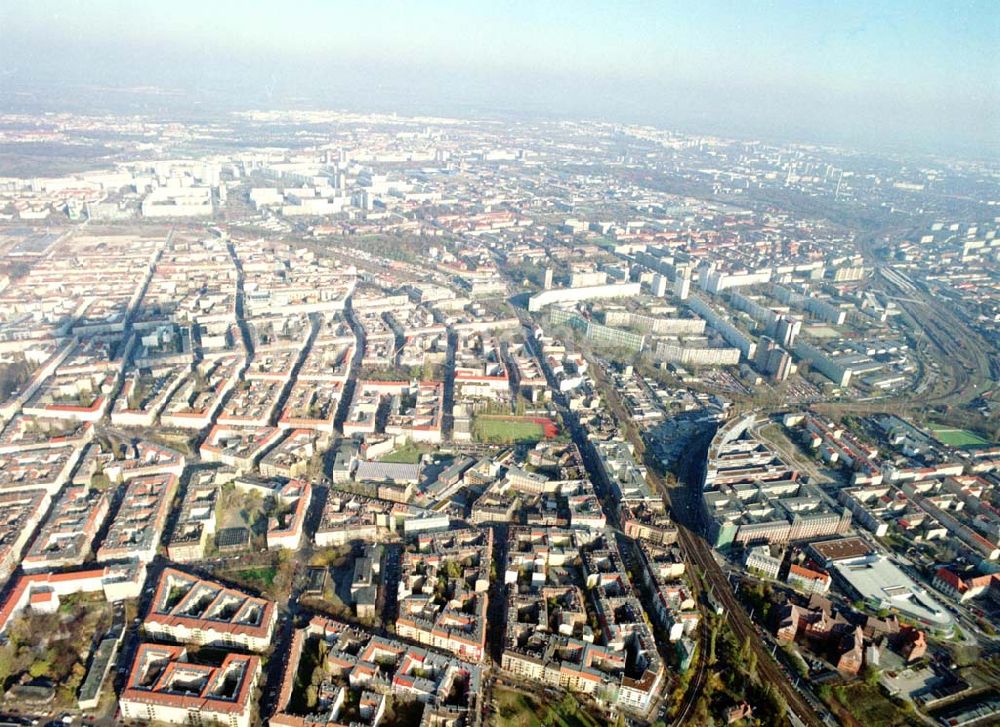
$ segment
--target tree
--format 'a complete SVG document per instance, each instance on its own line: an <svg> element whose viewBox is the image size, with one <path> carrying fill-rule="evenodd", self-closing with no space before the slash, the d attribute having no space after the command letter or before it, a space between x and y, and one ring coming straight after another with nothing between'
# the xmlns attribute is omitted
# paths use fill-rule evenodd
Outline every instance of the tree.
<svg viewBox="0 0 1000 727"><path fill-rule="evenodd" d="M75 693L82 682L86 675L86 667L81 662L77 661L72 666L70 675L66 683L67 686Z"/></svg>
<svg viewBox="0 0 1000 727"><path fill-rule="evenodd" d="M724 685L722 677L718 671L714 670L710 670L706 677L703 690L704 693L710 695L723 689Z"/></svg>
<svg viewBox="0 0 1000 727"><path fill-rule="evenodd" d="M790 660L797 674L802 678L806 678L809 673L809 667L805 661L794 648L791 644L782 647Z"/></svg>
<svg viewBox="0 0 1000 727"><path fill-rule="evenodd" d="M16 650L10 643L0 646L0 689L3 689L7 680L14 671L16 663Z"/></svg>
<svg viewBox="0 0 1000 727"><path fill-rule="evenodd" d="M567 693L561 702L561 708L564 713L572 715L576 714L579 708L579 705L571 693Z"/></svg>
<svg viewBox="0 0 1000 727"><path fill-rule="evenodd" d="M707 696L703 693L696 702L690 716L691 724L700 725L705 725L710 723L710 718L709 705Z"/></svg>
<svg viewBox="0 0 1000 727"><path fill-rule="evenodd" d="M866 685L870 687L876 687L878 683L880 675L880 671L871 664L865 664L862 671L862 678Z"/></svg>
<svg viewBox="0 0 1000 727"><path fill-rule="evenodd" d="M107 489L111 484L107 475L102 472L97 472L91 478L91 488L100 490Z"/></svg>
<svg viewBox="0 0 1000 727"><path fill-rule="evenodd" d="M763 696L768 703L775 718L775 723L784 723L787 712L787 704L784 699L777 690L772 683L768 682L763 685Z"/></svg>
<svg viewBox="0 0 1000 727"><path fill-rule="evenodd" d="M445 563L444 570L445 576L449 579L456 579L461 576L462 572L461 564L455 560L450 560Z"/></svg>
<svg viewBox="0 0 1000 727"><path fill-rule="evenodd" d="M317 665L314 669L311 675L311 684L317 686L324 680L325 672L322 665Z"/></svg>
<svg viewBox="0 0 1000 727"><path fill-rule="evenodd" d="M23 355L19 354L15 354L12 360L8 363L0 364L0 399L6 399L21 388L29 379L32 371L32 367L27 362Z"/></svg>
<svg viewBox="0 0 1000 727"><path fill-rule="evenodd" d="M34 678L37 678L50 675L51 665L48 659L42 658L44 659L39 659L32 663L28 670L30 675Z"/></svg>

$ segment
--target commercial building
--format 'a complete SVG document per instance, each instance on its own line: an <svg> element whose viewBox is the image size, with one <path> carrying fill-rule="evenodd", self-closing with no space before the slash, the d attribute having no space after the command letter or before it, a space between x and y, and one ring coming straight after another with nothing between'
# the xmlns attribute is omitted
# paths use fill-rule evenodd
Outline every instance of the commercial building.
<svg viewBox="0 0 1000 727"><path fill-rule="evenodd" d="M621 327L634 328L647 333L666 336L699 336L704 334L706 323L704 319L696 317L685 318L653 316L620 309L607 309L604 313L604 324L611 327Z"/></svg>
<svg viewBox="0 0 1000 727"><path fill-rule="evenodd" d="M6 630L12 620L28 608L45 612L58 611L61 597L82 593L102 593L108 602L137 598L140 594L146 578L146 565L140 562L66 572L54 572L36 573L19 576L7 592L0 606L0 633Z"/></svg>
<svg viewBox="0 0 1000 727"><path fill-rule="evenodd" d="M361 727L377 727L386 708L386 698L390 693L394 702L418 706L419 724L434 727L452 725L477 726L481 721L483 688L481 668L477 665L426 649L376 635L341 622L315 617L305 627L294 631L280 686L275 713L268 720L274 727L317 727L321 725L347 725L344 704L349 697L356 708L352 710L350 725ZM319 676L317 694L321 710L303 708L303 685L298 677L303 665L317 658L321 644L326 657L318 659L316 670Z"/></svg>
<svg viewBox="0 0 1000 727"><path fill-rule="evenodd" d="M147 195L141 205L142 216L149 218L204 217L211 216L214 211L212 201L212 191L210 187L165 187L156 190Z"/></svg>
<svg viewBox="0 0 1000 727"><path fill-rule="evenodd" d="M950 597L963 603L976 598L986 593L1000 594L1000 573L959 575L949 568L941 567L936 572L933 584L936 588Z"/></svg>
<svg viewBox="0 0 1000 727"><path fill-rule="evenodd" d="M645 346L645 336L626 330L600 324L583 318L573 312L555 308L551 313L551 319L555 324L564 323L582 332L586 338L601 346L616 348L621 348L641 353Z"/></svg>
<svg viewBox="0 0 1000 727"><path fill-rule="evenodd" d="M934 632L950 634L954 626L954 618L924 587L916 583L886 556L873 550L857 537L811 544L812 549L820 558L824 567L829 567L835 579L854 595L874 610L891 609Z"/></svg>
<svg viewBox="0 0 1000 727"><path fill-rule="evenodd" d="M797 589L809 593L826 593L829 589L832 582L830 575L824 572L811 569L794 563L790 565L786 580L787 583Z"/></svg>
<svg viewBox="0 0 1000 727"><path fill-rule="evenodd" d="M277 427L255 427L229 426L218 424L212 428L200 448L200 455L206 462L219 462L242 471L252 470L260 458L281 440L285 432Z"/></svg>
<svg viewBox="0 0 1000 727"><path fill-rule="evenodd" d="M44 488L0 493L0 581L5 580L20 563L23 551L39 523L49 508L50 500L49 494Z"/></svg>
<svg viewBox="0 0 1000 727"><path fill-rule="evenodd" d="M709 325L718 332L727 343L739 350L743 357L747 359L753 359L756 351L756 343L749 334L745 333L732 323L727 313L718 310L701 296L694 294L688 299L688 305L693 311L706 320Z"/></svg>
<svg viewBox="0 0 1000 727"><path fill-rule="evenodd" d="M772 579L777 579L781 568L782 560L780 557L774 557L771 553L771 548L767 545L760 545L755 547L748 549L744 558L744 567L749 571L758 573Z"/></svg>
<svg viewBox="0 0 1000 727"><path fill-rule="evenodd" d="M704 481L702 506L709 521L709 539L718 549L734 545L778 544L846 533L851 523L851 512L846 508L839 511L830 506L817 488L800 480L797 472L789 467L773 450L758 438L754 432L757 422L756 416L752 414L723 426L716 434L709 448Z"/></svg>
<svg viewBox="0 0 1000 727"><path fill-rule="evenodd" d="M278 514L269 518L266 535L267 547L272 548L283 548L291 550L298 550L304 534L306 516L312 499L312 486L308 480L293 480L276 490L273 496L280 509Z"/></svg>
<svg viewBox="0 0 1000 727"><path fill-rule="evenodd" d="M666 675L641 606L631 586L615 544L606 538L558 529L515 529L511 529L504 579L507 586L507 618L501 667L522 679L590 694L633 712L644 713L653 702ZM589 627L582 588L571 584L552 586L546 577L551 567L566 571L573 561L581 564L582 585L587 588L597 614L598 634ZM580 547L593 541L591 549Z"/></svg>
<svg viewBox="0 0 1000 727"><path fill-rule="evenodd" d="M403 637L450 652L465 660L479 662L485 656L486 621L490 565L492 554L492 530L461 529L434 535L427 534L419 535L403 555L398 590L398 616L396 622L396 633ZM444 578L444 594L428 594L426 588L437 582L438 577Z"/></svg>

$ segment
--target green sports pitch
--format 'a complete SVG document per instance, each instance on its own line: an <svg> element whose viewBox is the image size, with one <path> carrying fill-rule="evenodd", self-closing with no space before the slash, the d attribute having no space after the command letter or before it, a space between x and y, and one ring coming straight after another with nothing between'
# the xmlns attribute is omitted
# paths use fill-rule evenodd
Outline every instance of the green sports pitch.
<svg viewBox="0 0 1000 727"><path fill-rule="evenodd" d="M929 428L937 440L946 445L958 448L969 448L987 446L989 442L974 433L964 429L947 427L942 425L932 425Z"/></svg>
<svg viewBox="0 0 1000 727"><path fill-rule="evenodd" d="M536 442L544 439L544 429L542 425L533 421L510 418L476 417L473 423L473 434L477 441L489 443L509 444L519 442Z"/></svg>

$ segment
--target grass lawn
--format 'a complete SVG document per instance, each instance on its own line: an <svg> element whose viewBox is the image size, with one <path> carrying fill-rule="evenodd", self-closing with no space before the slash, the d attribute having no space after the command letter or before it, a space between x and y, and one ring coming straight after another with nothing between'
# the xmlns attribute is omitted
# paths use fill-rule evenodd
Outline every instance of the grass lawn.
<svg viewBox="0 0 1000 727"><path fill-rule="evenodd" d="M224 577L230 580L242 583L260 590L265 590L269 588L273 585L277 572L277 568L273 566L261 566L259 567L250 568L224 573Z"/></svg>
<svg viewBox="0 0 1000 727"><path fill-rule="evenodd" d="M536 442L541 440L545 437L544 427L540 424L530 420L509 418L502 418L479 416L474 419L473 426L473 434L475 439L480 442L504 444L519 442Z"/></svg>
<svg viewBox="0 0 1000 727"><path fill-rule="evenodd" d="M533 699L517 691L498 688L493 693L498 712L495 723L506 727L540 727L544 725L555 725L559 727L597 727L600 723L583 709L577 700L570 694L565 695L560 701L550 704L540 705Z"/></svg>
<svg viewBox="0 0 1000 727"><path fill-rule="evenodd" d="M931 425L929 428L935 437L944 444L950 446L959 448L984 446L990 443L974 433L967 430L955 428L951 428L941 425Z"/></svg>
<svg viewBox="0 0 1000 727"><path fill-rule="evenodd" d="M847 686L833 688L833 699L859 723L867 727L903 727L919 723L890 700L879 689L861 682L856 682Z"/></svg>
<svg viewBox="0 0 1000 727"><path fill-rule="evenodd" d="M403 447L399 448L380 458L380 461L390 463L416 464L427 449L421 447L411 441L406 443Z"/></svg>

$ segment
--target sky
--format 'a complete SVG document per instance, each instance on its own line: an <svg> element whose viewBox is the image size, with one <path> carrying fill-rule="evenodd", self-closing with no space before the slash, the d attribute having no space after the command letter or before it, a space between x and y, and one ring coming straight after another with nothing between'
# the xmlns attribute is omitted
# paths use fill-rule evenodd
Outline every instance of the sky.
<svg viewBox="0 0 1000 727"><path fill-rule="evenodd" d="M0 109L16 107L26 99L56 110L70 100L99 109L136 100L136 87L155 87L173 92L154 102L203 110L241 108L329 108L368 111L588 119L648 123L688 132L973 156L998 156L1000 143L1000 3L996 1L711 1L549 0L490 2L471 0L236 1L226 0L0 0ZM89 91L81 100L74 88Z"/></svg>

